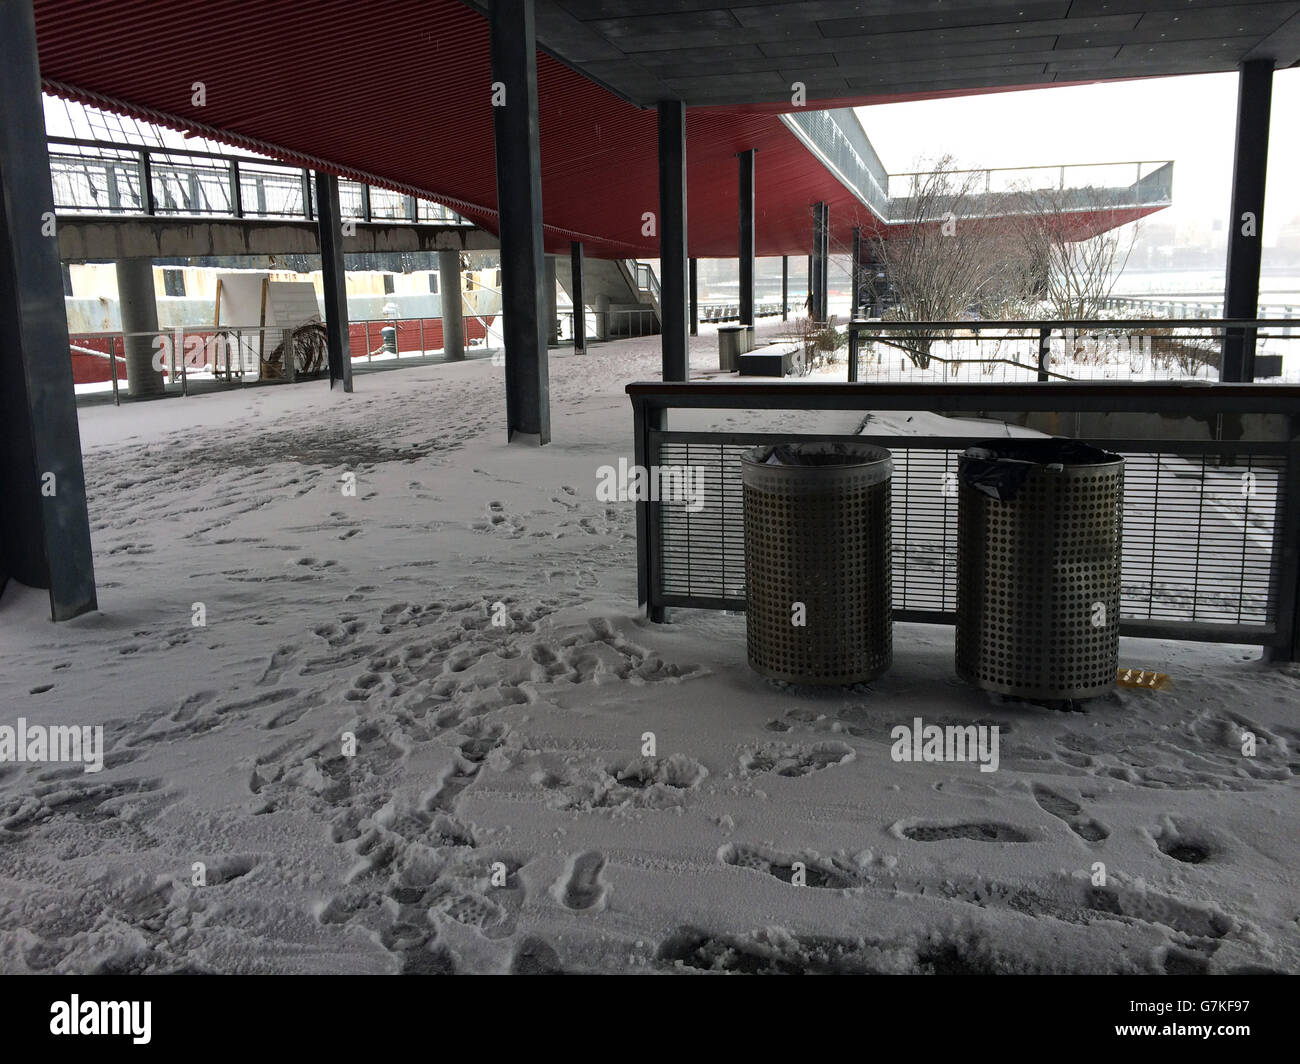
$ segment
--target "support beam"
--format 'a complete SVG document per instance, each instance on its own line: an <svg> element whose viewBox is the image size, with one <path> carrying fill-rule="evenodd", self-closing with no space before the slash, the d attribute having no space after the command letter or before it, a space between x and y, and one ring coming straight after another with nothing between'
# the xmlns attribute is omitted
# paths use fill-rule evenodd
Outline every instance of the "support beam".
<svg viewBox="0 0 1300 1064"><path fill-rule="evenodd" d="M755 323L755 244L754 221L754 179L755 151L751 149L739 154L739 305L740 323L752 327Z"/></svg>
<svg viewBox="0 0 1300 1064"><path fill-rule="evenodd" d="M698 310L698 259L691 257L689 263L690 336L698 336L699 315Z"/></svg>
<svg viewBox="0 0 1300 1064"><path fill-rule="evenodd" d="M505 100L493 107L495 155L501 253L503 323L505 350L507 440L520 433L535 437L539 445L550 442L550 425L547 334L545 315L542 213L534 0L493 0L490 11L490 52L494 96L503 91Z"/></svg>
<svg viewBox="0 0 1300 1064"><path fill-rule="evenodd" d="M124 337L123 343L129 399L155 398L165 395L164 375L153 365L159 329L152 260L148 258L121 259L115 264L120 318ZM172 365L179 365L184 352L174 351Z"/></svg>
<svg viewBox="0 0 1300 1064"><path fill-rule="evenodd" d="M685 106L681 101L661 101L658 105L659 224L661 273L662 379L666 381L686 381L689 377L688 265L687 256L686 129Z"/></svg>
<svg viewBox="0 0 1300 1064"><path fill-rule="evenodd" d="M1231 211L1229 217L1224 316L1228 318L1256 318L1262 253L1262 232L1274 61L1270 59L1248 61L1240 65ZM1254 375L1255 329L1228 330L1224 340L1220 374L1221 381L1252 381Z"/></svg>
<svg viewBox="0 0 1300 1064"><path fill-rule="evenodd" d="M546 319L547 339L548 346L557 345L559 341L557 291L557 270L556 257L552 255L544 255L544 276Z"/></svg>
<svg viewBox="0 0 1300 1064"><path fill-rule="evenodd" d="M813 207L813 320L818 321L826 321L827 309L827 288L829 257L831 253L831 213L825 203L816 203Z"/></svg>
<svg viewBox="0 0 1300 1064"><path fill-rule="evenodd" d="M861 228L853 227L852 248L851 282L852 290L849 316L852 321L857 317L860 303L860 293L862 285L861 252Z"/></svg>
<svg viewBox="0 0 1300 1064"><path fill-rule="evenodd" d="M465 356L460 253L454 250L443 250L438 253L440 298L444 357L450 360L463 360Z"/></svg>
<svg viewBox="0 0 1300 1064"><path fill-rule="evenodd" d="M789 255L782 255L782 321L788 321L788 302L789 280Z"/></svg>
<svg viewBox="0 0 1300 1064"><path fill-rule="evenodd" d="M346 289L346 273L343 246L343 229L337 176L317 171L315 177L319 237L321 250L323 293L326 319L327 347L331 390L337 380L342 382L345 393L353 390ZM286 352L286 364L292 355Z"/></svg>
<svg viewBox="0 0 1300 1064"><path fill-rule="evenodd" d="M573 325L573 342L575 354L586 354L586 319L584 281L584 252L582 242L571 242L571 294L574 314Z"/></svg>
<svg viewBox="0 0 1300 1064"><path fill-rule="evenodd" d="M33 13L32 0L8 0L0 5L0 37L5 43L5 60L0 66L0 497L0 594L10 578L33 587L48 588L52 620L63 621L97 608L89 522L59 257Z"/></svg>

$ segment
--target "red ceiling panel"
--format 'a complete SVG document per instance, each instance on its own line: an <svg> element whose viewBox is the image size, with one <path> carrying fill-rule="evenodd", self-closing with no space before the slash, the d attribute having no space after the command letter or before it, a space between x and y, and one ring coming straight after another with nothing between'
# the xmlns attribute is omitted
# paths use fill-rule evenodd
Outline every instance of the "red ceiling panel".
<svg viewBox="0 0 1300 1064"><path fill-rule="evenodd" d="M347 0L177 3L172 0L34 0L42 75L47 89L294 161L444 202L486 228L496 231L496 190L487 21L455 0L387 0L379 6ZM642 236L643 212L658 210L655 113L634 107L541 52L538 68L544 223L548 251L566 251L570 240L582 240L593 257L657 256L658 238ZM853 224L871 225L872 215L784 126L773 108L690 108L687 121L689 254L700 257L731 257L738 247L736 153L756 148L756 238L758 255L806 254L811 244L811 204L822 199L830 205L833 244L847 246ZM206 106L192 105L193 82L205 83Z"/></svg>

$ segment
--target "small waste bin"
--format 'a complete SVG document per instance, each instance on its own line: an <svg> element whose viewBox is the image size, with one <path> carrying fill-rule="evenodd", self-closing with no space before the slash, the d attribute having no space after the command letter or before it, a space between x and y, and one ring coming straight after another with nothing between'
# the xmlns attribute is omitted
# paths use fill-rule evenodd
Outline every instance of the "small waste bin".
<svg viewBox="0 0 1300 1064"><path fill-rule="evenodd" d="M812 443L761 447L742 454L746 589L747 654L751 667L765 677L797 683L829 685L865 682L883 673L891 663L892 649L891 554L890 521L892 460L889 450L864 443Z"/></svg>
<svg viewBox="0 0 1300 1064"><path fill-rule="evenodd" d="M985 690L1021 697L1065 701L1093 697L1113 688L1117 676L1122 553L1123 457L1089 445L1060 437L985 441L971 447L959 458L956 653L956 670L963 679Z"/></svg>
<svg viewBox="0 0 1300 1064"><path fill-rule="evenodd" d="M719 348L719 370L725 372L736 372L739 367L739 355L748 352L748 327L743 325L721 325L718 330Z"/></svg>
<svg viewBox="0 0 1300 1064"><path fill-rule="evenodd" d="M398 354L397 339L397 329L393 326L386 326L381 328L382 347L387 352L395 355Z"/></svg>

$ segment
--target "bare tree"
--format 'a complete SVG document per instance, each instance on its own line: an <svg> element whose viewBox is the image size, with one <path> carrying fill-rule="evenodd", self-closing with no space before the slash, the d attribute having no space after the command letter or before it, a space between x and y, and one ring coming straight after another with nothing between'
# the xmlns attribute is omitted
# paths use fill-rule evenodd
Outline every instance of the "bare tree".
<svg viewBox="0 0 1300 1064"><path fill-rule="evenodd" d="M909 222L902 227L895 226L888 239L876 235L877 258L884 262L897 304L886 316L901 321L927 322L956 320L969 310L997 301L1008 272L1010 250L1015 250L1018 265L1020 247L995 220L979 217L975 200L982 182L981 172L957 170L950 156L943 157L927 172L913 174L908 195L897 200ZM931 344L948 335L920 327L892 333L879 341L901 348L919 368L928 368Z"/></svg>
<svg viewBox="0 0 1300 1064"><path fill-rule="evenodd" d="M1042 299L1050 316L1060 319L1098 318L1131 254L1138 235L1137 222L1125 226L1119 211L1085 212L1078 205L1096 200L1098 189L1046 189L1021 193L1024 204L1017 227L1024 259L1035 263L1043 285Z"/></svg>

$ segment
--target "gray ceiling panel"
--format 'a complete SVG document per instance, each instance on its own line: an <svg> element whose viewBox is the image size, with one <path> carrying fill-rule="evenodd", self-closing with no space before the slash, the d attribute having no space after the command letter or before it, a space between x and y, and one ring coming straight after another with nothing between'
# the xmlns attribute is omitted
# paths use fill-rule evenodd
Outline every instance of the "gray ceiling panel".
<svg viewBox="0 0 1300 1064"><path fill-rule="evenodd" d="M789 82L804 81L811 99L878 97L928 91L958 92L1014 84L1032 85L1075 80L1104 80L1231 69L1244 58L1268 57L1285 67L1300 63L1300 2L1231 2L1227 0L733 0L537 0L538 45L633 102L647 106L666 96L695 105L789 102ZM488 0L466 0L481 10Z"/></svg>

